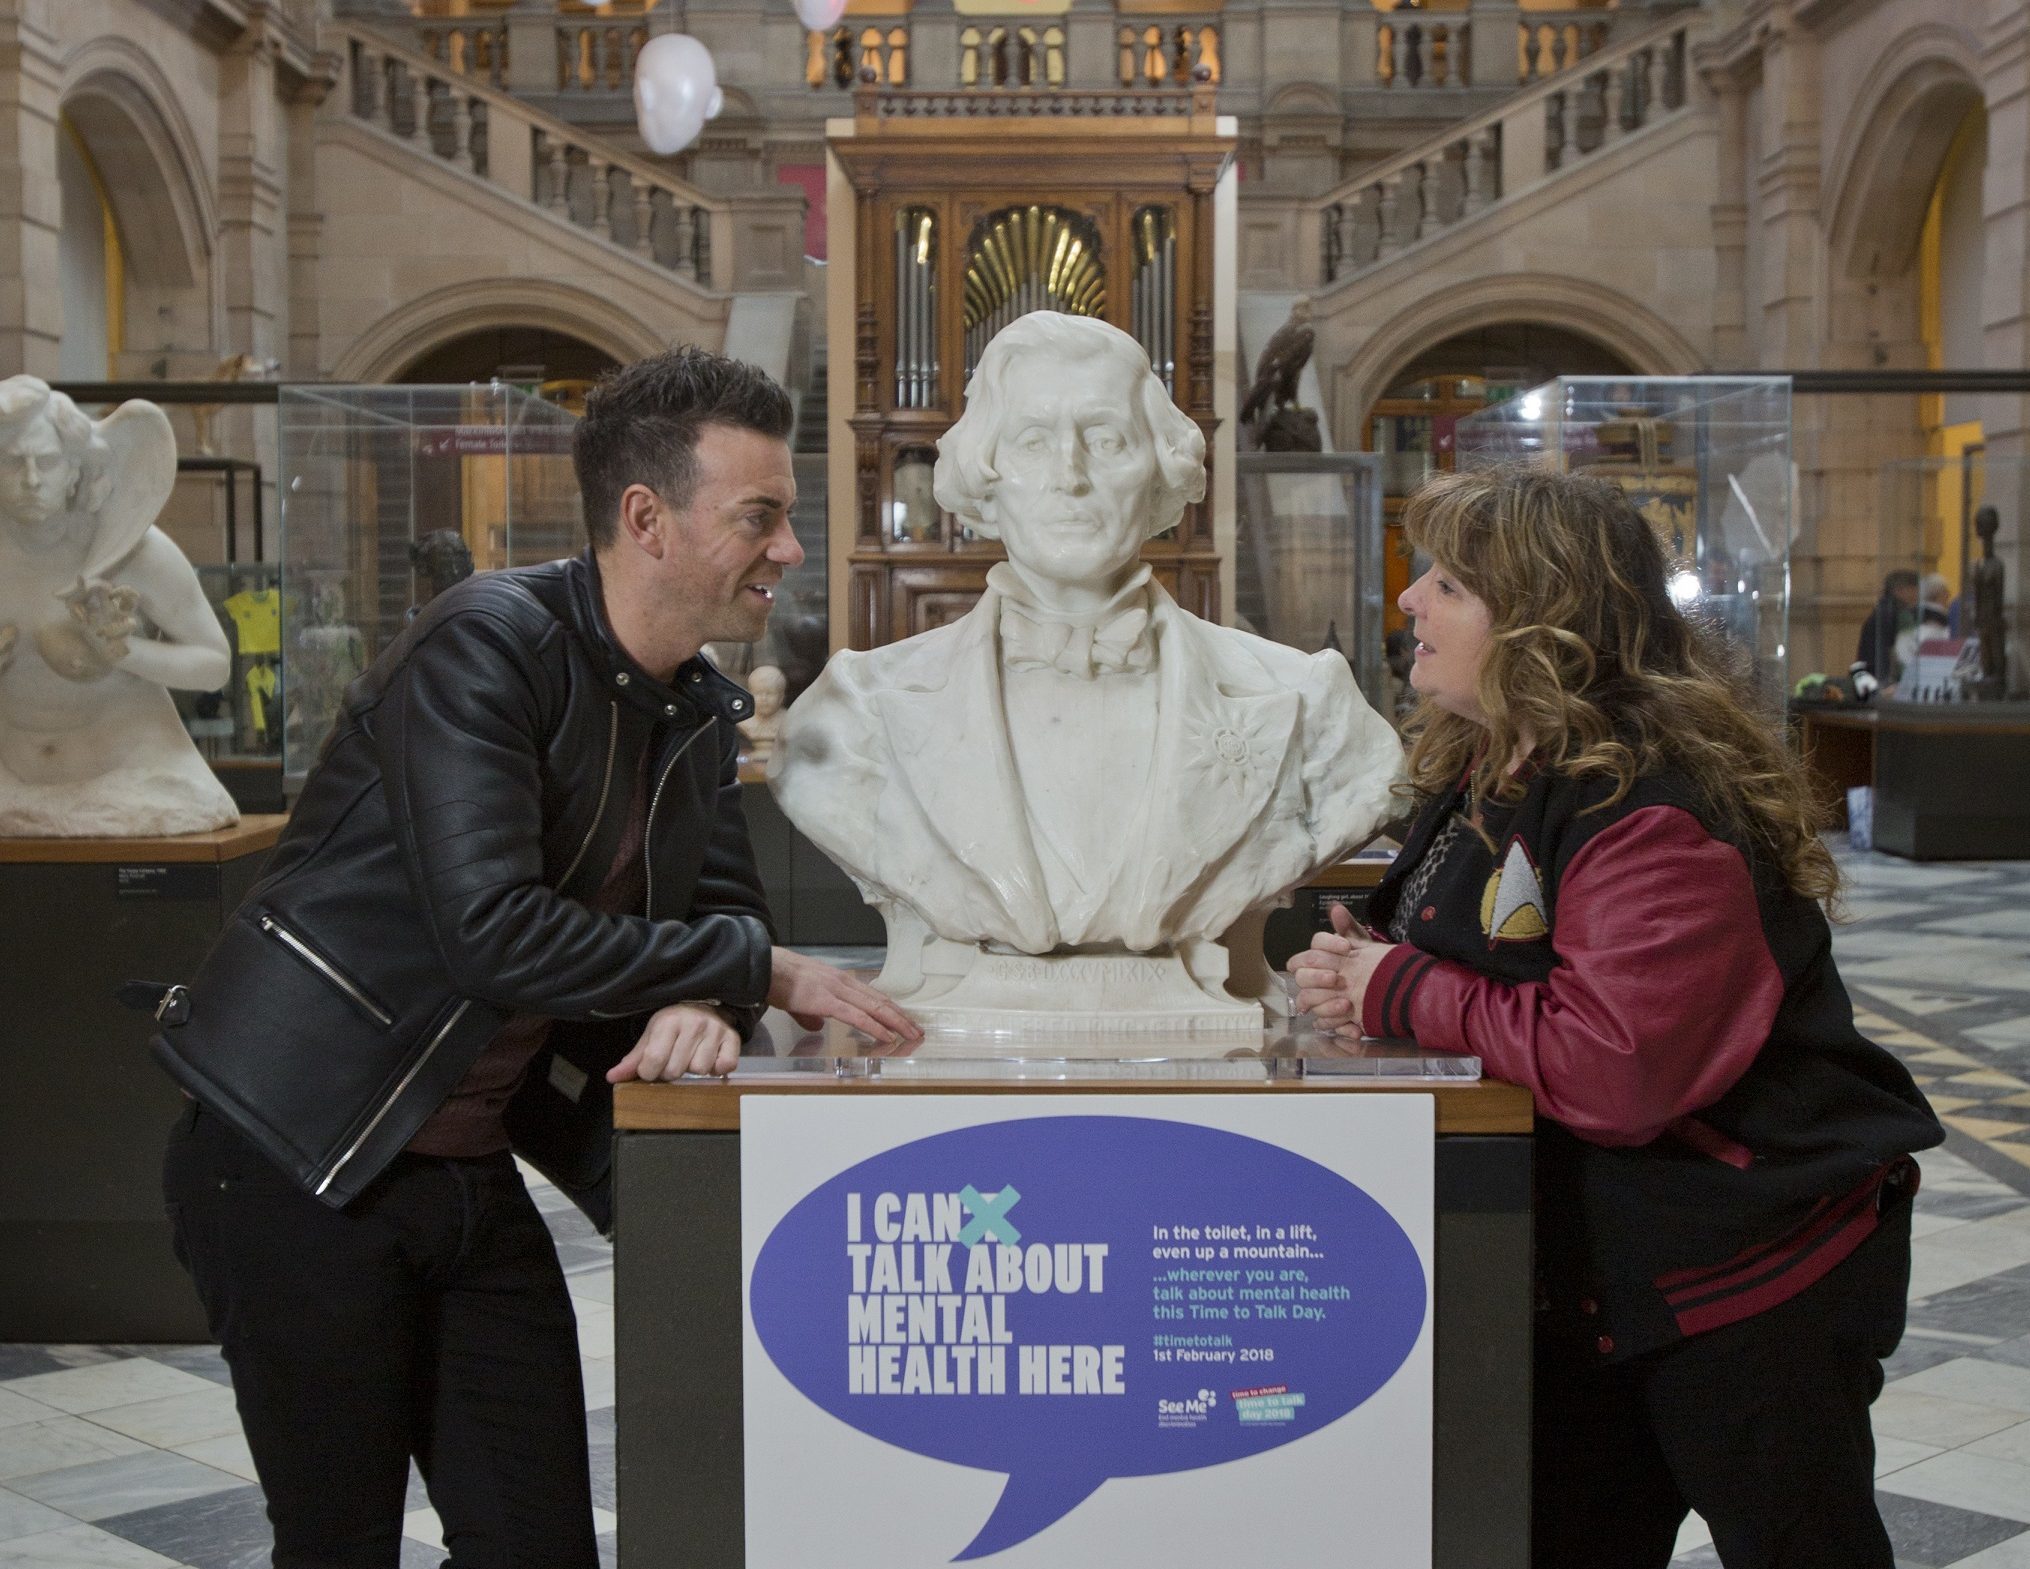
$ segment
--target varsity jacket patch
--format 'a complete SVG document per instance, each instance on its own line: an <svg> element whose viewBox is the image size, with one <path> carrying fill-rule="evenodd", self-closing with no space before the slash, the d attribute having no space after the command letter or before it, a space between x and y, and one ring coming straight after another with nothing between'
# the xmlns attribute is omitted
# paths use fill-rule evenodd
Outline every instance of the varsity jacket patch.
<svg viewBox="0 0 2030 1569"><path fill-rule="evenodd" d="M1525 942L1541 940L1550 934L1549 909L1537 871L1520 836L1511 839L1501 863L1485 885L1480 908L1480 922L1490 948L1500 942Z"/></svg>

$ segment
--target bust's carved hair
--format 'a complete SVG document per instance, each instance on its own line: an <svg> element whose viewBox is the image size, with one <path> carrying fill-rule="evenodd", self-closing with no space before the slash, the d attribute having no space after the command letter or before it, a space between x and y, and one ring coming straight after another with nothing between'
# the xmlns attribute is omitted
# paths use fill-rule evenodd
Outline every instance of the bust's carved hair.
<svg viewBox="0 0 2030 1569"><path fill-rule="evenodd" d="M1828 901L1838 893L1839 870L1818 835L1826 812L1751 681L1745 660L1711 628L1681 613L1666 590L1670 565L1654 530L1617 486L1597 478L1515 465L1436 476L1410 497L1403 518L1407 542L1451 572L1491 612L1490 638L1475 692L1486 726L1423 703L1409 721L1411 788L1423 797L1452 791L1470 768L1473 801L1516 799L1524 786L1505 764L1529 744L1538 763L1572 775L1608 778L1617 802L1641 775L1668 767L1690 780L1710 814L1709 823L1757 855L1798 894Z"/></svg>
<svg viewBox="0 0 2030 1569"><path fill-rule="evenodd" d="M1150 538L1177 525L1187 505L1202 500L1206 489L1204 436L1195 422L1178 409L1139 345L1127 333L1095 318L1036 310L1015 320L988 344L968 386L965 412L941 439L932 485L938 504L979 535L998 539L1000 531L983 519L983 505L999 475L992 461L1001 432L1008 364L1017 352L1037 352L1060 364L1110 354L1139 376L1135 401L1156 452L1160 490L1146 530Z"/></svg>

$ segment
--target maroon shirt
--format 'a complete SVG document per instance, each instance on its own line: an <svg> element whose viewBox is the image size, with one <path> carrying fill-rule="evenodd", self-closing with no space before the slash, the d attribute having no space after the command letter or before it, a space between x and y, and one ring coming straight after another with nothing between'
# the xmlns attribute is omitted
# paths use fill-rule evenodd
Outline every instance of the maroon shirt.
<svg viewBox="0 0 2030 1569"><path fill-rule="evenodd" d="M471 1069L405 1146L409 1152L432 1156L473 1157L493 1154L511 1147L503 1122L503 1112L548 1036L553 1020L541 1015L523 1014L512 1017L484 1048ZM628 819L605 880L586 906L606 914L630 913L645 907L646 869L643 853L647 804L647 753L634 785Z"/></svg>

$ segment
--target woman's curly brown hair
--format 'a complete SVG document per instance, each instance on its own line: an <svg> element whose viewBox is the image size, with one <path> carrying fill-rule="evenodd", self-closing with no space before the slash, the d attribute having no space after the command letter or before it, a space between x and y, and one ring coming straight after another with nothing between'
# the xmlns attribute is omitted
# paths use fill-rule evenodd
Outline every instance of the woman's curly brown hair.
<svg viewBox="0 0 2030 1569"><path fill-rule="evenodd" d="M1522 465L1436 476L1409 498L1404 515L1405 536L1487 605L1492 623L1476 691L1485 726L1423 703L1411 718L1410 787L1424 798L1452 791L1470 767L1472 802L1517 800L1524 787L1508 765L1524 753L1569 775L1611 777L1616 803L1640 777L1667 768L1689 779L1718 828L1766 861L1799 894L1824 902L1837 897L1840 872L1819 836L1826 813L1753 686L1745 662L1710 628L1682 614L1668 593L1669 564L1655 532L1615 484Z"/></svg>

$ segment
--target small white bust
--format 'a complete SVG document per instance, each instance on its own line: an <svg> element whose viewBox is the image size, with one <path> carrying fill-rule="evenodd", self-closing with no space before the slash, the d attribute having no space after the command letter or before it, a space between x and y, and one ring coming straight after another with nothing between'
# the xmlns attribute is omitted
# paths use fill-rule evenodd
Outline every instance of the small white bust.
<svg viewBox="0 0 2030 1569"><path fill-rule="evenodd" d="M869 652L841 652L785 716L769 774L785 814L849 873L888 921L889 959L881 982L930 1028L1003 1030L1030 1012L1061 1033L1078 1014L1106 1032L1206 1029L1208 1019L1259 1029L1260 1008L1227 990L1228 957L1217 941L1232 932L1244 998L1267 984L1257 941L1241 952L1262 911L1369 836L1386 815L1402 755L1394 730L1364 704L1341 654L1306 654L1203 620L1180 608L1138 559L1144 540L1173 526L1205 490L1204 442L1127 334L1094 319L1037 311L1004 328L981 357L964 416L941 441L935 492L945 509L1007 550L976 607L949 626Z"/></svg>
<svg viewBox="0 0 2030 1569"><path fill-rule="evenodd" d="M778 733L786 691L786 677L781 669L772 665L762 665L751 671L745 679L755 703L754 714L738 724L743 740L742 752L758 762L769 757Z"/></svg>
<svg viewBox="0 0 2030 1569"><path fill-rule="evenodd" d="M232 662L225 635L183 553L152 524L175 484L175 442L168 420L153 403L130 401L96 424L42 381L22 374L0 382L0 836L152 836L218 828L237 821L237 810L184 731L166 687L210 691L226 684Z"/></svg>

